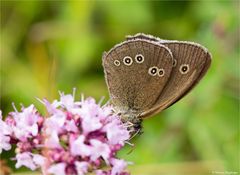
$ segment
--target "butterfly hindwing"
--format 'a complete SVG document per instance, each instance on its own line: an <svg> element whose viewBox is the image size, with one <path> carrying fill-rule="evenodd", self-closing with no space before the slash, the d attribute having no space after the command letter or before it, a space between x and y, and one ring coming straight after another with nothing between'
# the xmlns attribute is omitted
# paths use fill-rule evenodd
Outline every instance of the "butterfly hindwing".
<svg viewBox="0 0 240 175"><path fill-rule="evenodd" d="M211 57L209 53L205 48L198 44L190 42L178 41L171 41L161 40L160 43L163 44L169 48L173 54L174 62L173 68L169 79L164 89L158 99L156 103L152 108L152 109L142 114L143 117L147 117L151 115L155 114L165 109L173 104L179 100L187 94L197 83L201 79L208 69L210 65L211 61Z"/></svg>

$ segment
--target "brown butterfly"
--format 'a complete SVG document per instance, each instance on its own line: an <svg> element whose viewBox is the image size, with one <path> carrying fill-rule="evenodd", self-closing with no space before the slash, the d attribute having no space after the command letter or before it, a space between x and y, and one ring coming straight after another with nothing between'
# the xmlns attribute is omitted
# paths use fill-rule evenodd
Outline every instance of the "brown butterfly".
<svg viewBox="0 0 240 175"><path fill-rule="evenodd" d="M103 58L103 65L107 84L111 99L111 103L114 105L116 112L120 113L123 121L128 122L132 124L131 130L135 131L140 128L142 119L149 117L167 108L185 96L199 81L206 73L211 63L211 56L207 49L199 44L186 41L162 40L162 39L140 33L133 36L127 36L127 40L115 46L109 51L104 53Z"/></svg>

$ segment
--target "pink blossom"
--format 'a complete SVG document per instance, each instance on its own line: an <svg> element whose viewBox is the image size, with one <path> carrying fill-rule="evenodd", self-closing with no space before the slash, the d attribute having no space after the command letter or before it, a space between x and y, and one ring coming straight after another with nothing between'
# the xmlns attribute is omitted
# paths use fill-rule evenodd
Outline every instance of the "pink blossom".
<svg viewBox="0 0 240 175"><path fill-rule="evenodd" d="M101 170L97 170L95 171L96 175L107 175L110 174L105 171Z"/></svg>
<svg viewBox="0 0 240 175"><path fill-rule="evenodd" d="M78 173L78 175L83 175L88 172L89 164L88 162L82 162L76 161L75 163L76 169Z"/></svg>
<svg viewBox="0 0 240 175"><path fill-rule="evenodd" d="M102 126L101 122L100 122L99 118L98 118L94 116L89 117L91 116L83 118L82 124L83 132L86 134L93 131L100 129Z"/></svg>
<svg viewBox="0 0 240 175"><path fill-rule="evenodd" d="M0 133L0 152L1 154L3 149L7 151L11 149L10 138L10 136L7 136L2 133Z"/></svg>
<svg viewBox="0 0 240 175"><path fill-rule="evenodd" d="M45 161L47 161L45 157L39 154L32 154L33 158L33 162L37 165L42 167L43 165L44 167Z"/></svg>
<svg viewBox="0 0 240 175"><path fill-rule="evenodd" d="M65 175L66 173L65 174L66 164L64 163L59 163L57 164L51 165L47 172L54 175Z"/></svg>
<svg viewBox="0 0 240 175"><path fill-rule="evenodd" d="M19 122L13 129L15 137L19 139L20 140L24 141L28 139L27 138L31 137L31 135L36 136L38 132L38 126L37 124L31 125L33 126L28 126L24 123L23 122Z"/></svg>
<svg viewBox="0 0 240 175"><path fill-rule="evenodd" d="M98 112L100 108L95 102L95 100L91 98L86 99L86 100L81 102L81 106L82 106L78 111L78 115L80 115L82 119L82 125L83 131L85 135L93 131L100 129L102 127L102 123L100 122L100 118L98 116Z"/></svg>
<svg viewBox="0 0 240 175"><path fill-rule="evenodd" d="M120 160L118 159L113 159L115 158L111 159L111 163L113 166L111 173L111 175L117 175L124 171L125 168L127 167L128 163L121 159Z"/></svg>
<svg viewBox="0 0 240 175"><path fill-rule="evenodd" d="M2 119L2 112L0 109L0 133L4 135L11 135L12 133L12 129L8 124L7 126L6 121L5 123Z"/></svg>
<svg viewBox="0 0 240 175"><path fill-rule="evenodd" d="M64 95L64 93L60 93L61 97L60 98L60 102L61 106L67 110L68 111L72 112L74 114L78 114L80 102L75 102L74 99L74 94L72 95L70 94Z"/></svg>
<svg viewBox="0 0 240 175"><path fill-rule="evenodd" d="M104 119L105 121L108 117L113 115L112 112L113 108L110 106L106 106L102 108L99 108L101 109L97 112L100 113L98 115L101 121L104 122Z"/></svg>
<svg viewBox="0 0 240 175"><path fill-rule="evenodd" d="M22 112L14 112L12 113L13 117L16 122L16 124L13 128L13 130L15 137L23 141L27 139L28 137L35 136L38 134L38 124L37 124L39 116L36 112L34 105L30 105L29 107L25 108L23 108Z"/></svg>
<svg viewBox="0 0 240 175"><path fill-rule="evenodd" d="M5 123L2 119L2 111L0 111L0 153L2 152L2 148L3 149L7 151L11 149L11 147L10 140L11 140L10 136L12 133L12 128Z"/></svg>
<svg viewBox="0 0 240 175"><path fill-rule="evenodd" d="M92 139L91 141L90 139L90 142L93 147L91 151L91 160L95 161L97 159L101 156L106 162L107 163L108 163L108 159L110 155L110 151L111 153L110 149L108 145L97 140L96 139Z"/></svg>
<svg viewBox="0 0 240 175"><path fill-rule="evenodd" d="M63 106L68 110L72 110L70 109L74 108L74 97L72 95L68 94L69 95L64 95L62 94L60 98L61 105Z"/></svg>
<svg viewBox="0 0 240 175"><path fill-rule="evenodd" d="M58 112L61 110L57 109L61 104L62 103L57 100L54 100L53 103L51 103L45 99L42 100L38 99L40 102L44 104L49 114L53 114Z"/></svg>
<svg viewBox="0 0 240 175"><path fill-rule="evenodd" d="M59 140L58 133L55 131L54 131L48 136L47 137L45 140L45 146L49 148L61 148L61 146Z"/></svg>
<svg viewBox="0 0 240 175"><path fill-rule="evenodd" d="M114 114L111 106L107 106L101 107L93 98L83 99L80 101L74 101L74 95L65 95L61 93L60 101L55 100L52 104L45 99L41 101L47 109L48 113L46 117L42 117L37 111L35 107L31 105L20 112L15 111L11 113L4 123L1 116L0 125L0 152L11 148L11 142L16 143L17 150L16 161L17 159L16 167L26 166L32 170L42 167L42 172L57 175L83 175L90 172L95 172L99 175L128 175L124 170L128 164L125 161L117 159L117 151L121 149L130 136L129 132L120 119L118 115ZM109 170L100 170L105 166Z"/></svg>
<svg viewBox="0 0 240 175"><path fill-rule="evenodd" d="M66 121L65 122L65 127L66 131L68 131L77 132L78 130L78 129L74 120L68 120Z"/></svg>
<svg viewBox="0 0 240 175"><path fill-rule="evenodd" d="M82 106L80 113L80 114L82 117L83 118L94 118L92 117L98 118L99 116L99 112L101 109L101 107L100 106L96 104L95 100L92 98L87 98L87 99L81 102L81 106Z"/></svg>
<svg viewBox="0 0 240 175"><path fill-rule="evenodd" d="M84 145L85 136L81 135L76 139L76 140L72 142L70 146L71 152L74 155L79 155L84 157L87 156L91 155L91 147L85 144Z"/></svg>
<svg viewBox="0 0 240 175"><path fill-rule="evenodd" d="M105 125L104 129L107 133L107 137L109 141L109 143L113 145L118 144L124 145L124 141L128 140L130 136L129 132L121 125L120 125L118 120L117 119L113 119L111 123L110 121L109 123Z"/></svg>
<svg viewBox="0 0 240 175"><path fill-rule="evenodd" d="M47 134L54 132L58 132L58 133L62 131L64 124L66 120L66 116L64 112L60 111L58 111L48 118L46 120L44 125L46 130L45 130Z"/></svg>
<svg viewBox="0 0 240 175"><path fill-rule="evenodd" d="M28 152L23 152L25 153L20 153L16 155L17 162L15 166L17 167L15 168L18 168L22 166L25 166L31 169L32 170L34 170L38 167L37 166L34 162L33 160L32 153Z"/></svg>

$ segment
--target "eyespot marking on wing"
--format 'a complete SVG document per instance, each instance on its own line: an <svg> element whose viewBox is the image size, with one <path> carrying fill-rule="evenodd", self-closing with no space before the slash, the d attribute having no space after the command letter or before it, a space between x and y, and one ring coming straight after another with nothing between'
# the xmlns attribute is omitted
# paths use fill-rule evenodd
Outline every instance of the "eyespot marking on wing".
<svg viewBox="0 0 240 175"><path fill-rule="evenodd" d="M159 77L163 77L165 73L164 68L163 70L162 68L158 70L158 75Z"/></svg>
<svg viewBox="0 0 240 175"><path fill-rule="evenodd" d="M144 56L141 54L137 54L135 57L135 61L140 64L141 63L145 62L144 61Z"/></svg>
<svg viewBox="0 0 240 175"><path fill-rule="evenodd" d="M116 66L120 66L120 61L118 60L114 60L114 65Z"/></svg>
<svg viewBox="0 0 240 175"><path fill-rule="evenodd" d="M150 67L148 71L149 75L154 76L156 76L158 72L158 68L155 66L151 67Z"/></svg>
<svg viewBox="0 0 240 175"><path fill-rule="evenodd" d="M130 66L133 62L132 58L129 56L125 56L123 59L123 63L128 66Z"/></svg>
<svg viewBox="0 0 240 175"><path fill-rule="evenodd" d="M180 73L183 74L187 74L188 73L190 69L188 64L182 64L179 69Z"/></svg>

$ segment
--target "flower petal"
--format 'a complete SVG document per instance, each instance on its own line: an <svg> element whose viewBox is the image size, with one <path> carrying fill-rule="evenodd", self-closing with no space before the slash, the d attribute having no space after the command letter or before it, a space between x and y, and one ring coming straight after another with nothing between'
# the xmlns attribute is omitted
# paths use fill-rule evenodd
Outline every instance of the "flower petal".
<svg viewBox="0 0 240 175"><path fill-rule="evenodd" d="M51 166L50 167L47 172L54 175L65 175L66 173L65 172L66 164L64 163L57 163L59 164L55 164Z"/></svg>
<svg viewBox="0 0 240 175"><path fill-rule="evenodd" d="M11 149L10 138L9 136L3 135L1 132L0 135L0 153L2 153L2 150L6 150L7 151Z"/></svg>
<svg viewBox="0 0 240 175"><path fill-rule="evenodd" d="M128 163L121 159L111 159L111 163L113 166L111 173L111 175L117 175L123 172L126 167L127 167Z"/></svg>
<svg viewBox="0 0 240 175"><path fill-rule="evenodd" d="M15 166L17 168L22 167L20 166L25 166L31 169L32 170L34 170L38 167L34 164L33 159L30 152L23 152L25 153L20 153L16 155L17 162Z"/></svg>
<svg viewBox="0 0 240 175"><path fill-rule="evenodd" d="M53 132L49 135L51 136L48 136L45 140L45 146L49 148L61 148L60 141L59 143L59 138L57 132L55 132L57 131Z"/></svg>
<svg viewBox="0 0 240 175"><path fill-rule="evenodd" d="M70 149L72 154L75 155L79 155L84 157L85 156L89 156L91 153L91 149L93 149L89 146L85 144L84 143L85 137L82 135L80 135L76 140L71 142L70 144L71 148Z"/></svg>
<svg viewBox="0 0 240 175"><path fill-rule="evenodd" d="M90 140L90 143L93 147L92 151L90 157L91 155L91 160L94 161L96 161L100 156L104 159L107 164L108 164L108 159L110 155L110 153L111 151L109 147L106 143L102 143L101 141L95 139L91 139L93 140Z"/></svg>
<svg viewBox="0 0 240 175"><path fill-rule="evenodd" d="M75 164L77 172L78 175L83 175L88 172L89 164L88 162L82 162L76 161Z"/></svg>

